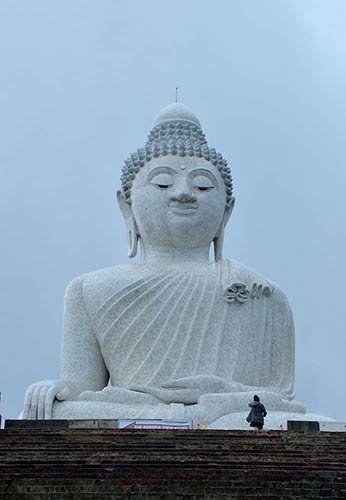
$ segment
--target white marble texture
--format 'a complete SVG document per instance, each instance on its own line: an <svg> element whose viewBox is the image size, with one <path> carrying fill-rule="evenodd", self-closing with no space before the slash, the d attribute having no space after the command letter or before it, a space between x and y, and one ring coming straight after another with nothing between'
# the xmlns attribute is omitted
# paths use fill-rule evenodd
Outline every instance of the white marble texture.
<svg viewBox="0 0 346 500"><path fill-rule="evenodd" d="M132 156L125 166L118 201L128 227L129 257L135 256L140 243L143 261L139 265L117 266L90 273L73 280L66 290L60 380L35 383L26 392L24 418L155 418L174 419L187 418L206 422L210 428L246 428L247 405L256 391L269 412L265 427L275 428L287 418L310 419L302 404L294 400L294 327L292 313L286 297L277 285L235 261L222 258L223 233L234 206L230 172L226 161L213 150L209 150L197 118L182 104L167 106L155 119L153 131L145 148ZM214 245L215 262L209 262L209 248Z"/></svg>

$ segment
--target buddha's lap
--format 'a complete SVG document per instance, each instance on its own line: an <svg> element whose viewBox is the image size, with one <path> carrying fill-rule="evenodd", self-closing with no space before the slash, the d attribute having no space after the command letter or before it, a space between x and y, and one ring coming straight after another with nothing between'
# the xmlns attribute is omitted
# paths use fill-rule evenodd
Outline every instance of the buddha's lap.
<svg viewBox="0 0 346 500"><path fill-rule="evenodd" d="M158 402L158 404L124 404L96 401L75 401L55 402L53 408L53 419L110 419L133 418L189 419L203 421L210 423L226 415L246 411L248 406L248 402L252 399L253 393L247 392L242 393L216 394L208 394L201 396L198 404L186 405L179 403L173 403L167 404ZM301 403L282 398L278 395L274 393L262 391L257 391L266 407L270 411L284 411L300 413L305 413L305 408Z"/></svg>

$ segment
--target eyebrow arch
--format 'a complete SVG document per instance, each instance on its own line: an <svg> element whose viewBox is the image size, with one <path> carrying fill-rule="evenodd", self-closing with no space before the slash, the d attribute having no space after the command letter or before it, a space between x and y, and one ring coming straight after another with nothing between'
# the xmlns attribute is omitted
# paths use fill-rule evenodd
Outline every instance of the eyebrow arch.
<svg viewBox="0 0 346 500"><path fill-rule="evenodd" d="M218 182L216 178L213 173L206 169L202 168L198 168L191 171L188 175L192 177L192 178L199 175L204 175L210 179L216 188L218 187Z"/></svg>
<svg viewBox="0 0 346 500"><path fill-rule="evenodd" d="M156 175L160 173L165 173L174 175L178 173L177 172L174 168L166 166L158 166L160 167L153 168L148 174L148 180L150 180Z"/></svg>

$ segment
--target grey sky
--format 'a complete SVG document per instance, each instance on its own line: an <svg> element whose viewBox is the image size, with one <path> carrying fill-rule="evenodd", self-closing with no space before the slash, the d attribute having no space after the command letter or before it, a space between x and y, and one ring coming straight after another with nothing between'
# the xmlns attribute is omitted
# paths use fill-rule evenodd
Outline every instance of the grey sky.
<svg viewBox="0 0 346 500"><path fill-rule="evenodd" d="M296 324L296 396L312 409L346 421L345 377L345 219L346 3L342 0L191 1L134 0L127 2L112 0L61 0L57 2L42 0L2 0L0 7L0 208L1 212L0 389L3 394L3 414L7 419L19 415L26 387L34 381L58 377L62 305L65 285L76 275L118 263L127 263L124 225L114 199L123 160L144 142L154 114L174 99L175 85L180 86L180 99L199 116L210 146L217 148L232 163L236 203L226 238L224 252L280 284L291 302Z"/></svg>

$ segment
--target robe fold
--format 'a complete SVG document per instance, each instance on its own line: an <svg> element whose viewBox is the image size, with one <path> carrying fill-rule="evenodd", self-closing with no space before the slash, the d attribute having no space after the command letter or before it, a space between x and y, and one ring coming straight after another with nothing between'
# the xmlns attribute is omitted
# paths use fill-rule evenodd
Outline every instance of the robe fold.
<svg viewBox="0 0 346 500"><path fill-rule="evenodd" d="M83 298L112 386L127 387L134 385L159 387L165 381L195 375L216 375L227 381L236 381L250 386L268 388L278 392L290 400L293 396L294 366L294 328L292 314L286 297L276 285L233 260L201 266L194 265L192 269L156 270L137 266L136 272L125 272L125 268L113 268L84 276L82 288ZM243 285L243 294L226 295L234 284Z"/></svg>

